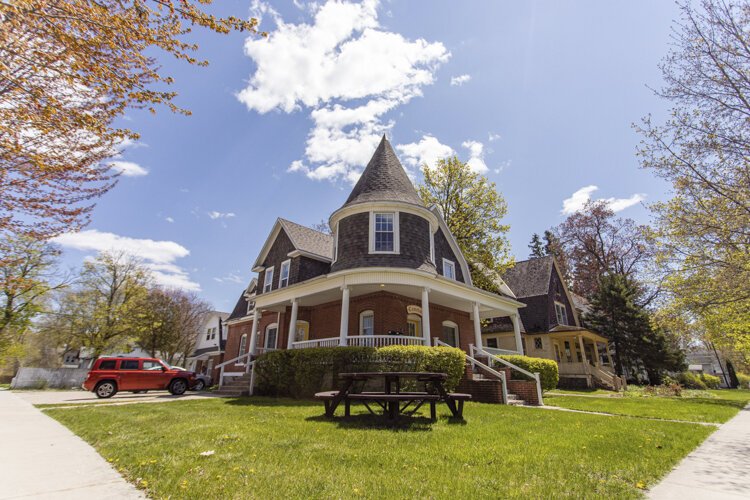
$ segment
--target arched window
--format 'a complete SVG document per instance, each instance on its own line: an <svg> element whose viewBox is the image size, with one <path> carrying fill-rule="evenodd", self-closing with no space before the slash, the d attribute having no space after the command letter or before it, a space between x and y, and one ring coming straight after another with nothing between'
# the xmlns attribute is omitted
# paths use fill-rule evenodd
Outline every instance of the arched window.
<svg viewBox="0 0 750 500"><path fill-rule="evenodd" d="M274 350L277 348L278 324L274 323L267 326L265 332L265 346L264 346L266 350Z"/></svg>
<svg viewBox="0 0 750 500"><path fill-rule="evenodd" d="M407 319L408 336L419 337L422 335L421 328L421 323L422 321L421 316L414 314L408 314Z"/></svg>
<svg viewBox="0 0 750 500"><path fill-rule="evenodd" d="M456 323L449 321L444 321L442 324L442 336L441 340L447 344L456 348L459 344L459 331L458 326Z"/></svg>
<svg viewBox="0 0 750 500"><path fill-rule="evenodd" d="M370 336L374 335L374 312L371 310L366 310L360 313L359 330L360 335Z"/></svg>

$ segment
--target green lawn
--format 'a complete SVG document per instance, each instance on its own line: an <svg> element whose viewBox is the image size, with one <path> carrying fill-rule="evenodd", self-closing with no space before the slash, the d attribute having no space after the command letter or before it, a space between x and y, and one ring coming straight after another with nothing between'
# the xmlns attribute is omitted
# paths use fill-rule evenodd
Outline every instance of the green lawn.
<svg viewBox="0 0 750 500"><path fill-rule="evenodd" d="M722 391L708 391L708 395L713 397L619 397L561 396L549 395L545 396L545 404L571 409L608 413L620 415L700 422L721 423L725 422L737 414L739 410L750 402L750 390L724 390Z"/></svg>
<svg viewBox="0 0 750 500"><path fill-rule="evenodd" d="M498 498L591 497L635 498L641 496L642 489L654 483L714 430L705 426L470 403L465 408L465 422L449 421L444 407L436 424L418 417L396 428L385 427L381 418L372 417L354 408L351 420L322 418L322 404L259 398L242 398L45 410L89 442L128 478L156 498L345 498L354 497L435 498L490 497Z"/></svg>

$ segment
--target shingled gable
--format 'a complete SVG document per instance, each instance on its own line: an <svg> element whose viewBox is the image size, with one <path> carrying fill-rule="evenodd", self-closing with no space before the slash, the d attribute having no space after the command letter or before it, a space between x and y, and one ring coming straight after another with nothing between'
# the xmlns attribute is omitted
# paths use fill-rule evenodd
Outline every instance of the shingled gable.
<svg viewBox="0 0 750 500"><path fill-rule="evenodd" d="M257 272L262 266L263 261L268 253L281 230L285 232L294 247L296 252L316 260L320 260L326 262L331 262L333 257L333 237L330 235L281 218L278 218L263 247L253 266L253 270Z"/></svg>
<svg viewBox="0 0 750 500"><path fill-rule="evenodd" d="M235 305L230 315L226 320L229 321L239 319L248 316L248 303L254 300L257 287L257 279L253 278L246 289L242 292Z"/></svg>
<svg viewBox="0 0 750 500"><path fill-rule="evenodd" d="M363 203L382 201L393 202L393 201L402 202L424 207L424 204L415 189L398 159L391 145L384 135L381 141L350 195L342 207Z"/></svg>

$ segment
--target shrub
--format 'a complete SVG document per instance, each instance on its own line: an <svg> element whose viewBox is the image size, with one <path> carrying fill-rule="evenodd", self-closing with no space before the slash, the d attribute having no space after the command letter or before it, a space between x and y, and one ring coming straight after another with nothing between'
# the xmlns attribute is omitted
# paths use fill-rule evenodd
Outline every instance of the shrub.
<svg viewBox="0 0 750 500"><path fill-rule="evenodd" d="M541 385L543 390L550 390L556 388L559 380L558 366L556 362L552 360L518 355L505 355L500 357L513 364L532 373L539 373ZM511 374L512 378L527 379L529 378L512 369Z"/></svg>
<svg viewBox="0 0 750 500"><path fill-rule="evenodd" d="M719 389L721 381L719 377L714 375L706 374L700 374L700 378L707 388L712 389Z"/></svg>
<svg viewBox="0 0 750 500"><path fill-rule="evenodd" d="M750 375L744 374L746 373L737 372L737 376L739 383L739 388L746 389L750 389Z"/></svg>
<svg viewBox="0 0 750 500"><path fill-rule="evenodd" d="M464 353L459 349L454 348L418 346L389 346L378 349L367 347L336 347L273 351L259 356L256 362L256 387L259 394L278 396L289 396L297 398L311 397L315 392L338 388L338 374L346 372L382 371L425 371L445 373L449 376L445 385L448 391L455 389L464 372Z"/></svg>
<svg viewBox="0 0 750 500"><path fill-rule="evenodd" d="M706 390L707 388L706 383L697 375L693 373L689 372L681 372L677 377L678 382L684 387L689 389L693 389Z"/></svg>

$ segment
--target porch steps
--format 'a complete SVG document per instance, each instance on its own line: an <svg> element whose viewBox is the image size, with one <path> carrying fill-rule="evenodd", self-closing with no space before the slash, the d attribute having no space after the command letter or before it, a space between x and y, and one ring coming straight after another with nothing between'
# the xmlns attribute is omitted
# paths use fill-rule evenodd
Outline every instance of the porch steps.
<svg viewBox="0 0 750 500"><path fill-rule="evenodd" d="M216 394L237 397L249 395L250 374L244 374L244 375L227 380L221 387L221 388L215 391Z"/></svg>
<svg viewBox="0 0 750 500"><path fill-rule="evenodd" d="M477 373L472 370L470 363L467 362L465 368L465 374L459 384L458 390L471 394L474 401L489 403L502 404L502 382L496 378L486 376L481 373ZM528 403L517 395L509 392L505 404L516 406L522 406ZM505 375L509 378L507 371Z"/></svg>

